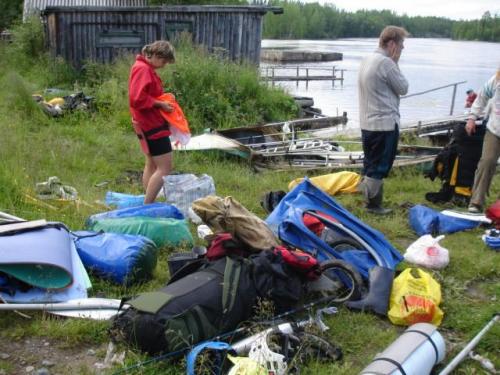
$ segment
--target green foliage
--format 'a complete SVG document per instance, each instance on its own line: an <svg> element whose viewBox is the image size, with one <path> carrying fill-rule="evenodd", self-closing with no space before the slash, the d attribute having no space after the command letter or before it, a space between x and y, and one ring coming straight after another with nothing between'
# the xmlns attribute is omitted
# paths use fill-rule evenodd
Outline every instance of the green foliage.
<svg viewBox="0 0 500 375"><path fill-rule="evenodd" d="M68 87L77 77L77 72L67 63L61 58L51 58L46 50L44 30L39 18L35 17L31 17L23 23L16 24L12 29L12 42L7 44L0 44L0 52L4 58L0 60L0 76L14 70L30 81L39 82L41 86L45 87L58 86L64 86Z"/></svg>
<svg viewBox="0 0 500 375"><path fill-rule="evenodd" d="M468 40L480 40L494 42L500 42L500 15L491 16L490 12L486 12L480 20L466 21L457 22L453 26L452 33L453 39Z"/></svg>
<svg viewBox="0 0 500 375"><path fill-rule="evenodd" d="M329 39L353 37L378 37L382 29L388 25L394 25L401 26L407 29L413 37L441 37L459 39L474 39L500 42L500 23L498 15L492 17L487 11L481 20L473 21L455 21L442 17L410 17L405 14L399 15L389 10L378 11L374 10L362 10L352 13L337 9L333 4L306 3L300 1L272 0L271 5L284 7L284 14L279 15L269 14L264 17L264 37L268 38L289 39Z"/></svg>
<svg viewBox="0 0 500 375"><path fill-rule="evenodd" d="M0 17L0 32L10 27L14 23L20 20L22 16L23 0L0 0L0 10L1 8Z"/></svg>
<svg viewBox="0 0 500 375"><path fill-rule="evenodd" d="M44 31L41 22L36 17L32 17L25 22L17 24L11 31L12 35L12 42L10 46L10 51L13 53L6 56L7 58L14 59L21 56L25 57L24 61L17 59L16 64L31 65L37 58L41 57L45 50L44 47Z"/></svg>
<svg viewBox="0 0 500 375"><path fill-rule="evenodd" d="M284 93L282 89L268 87L260 82L257 68L252 65L234 63L228 60L209 53L201 47L195 47L185 38L181 38L178 42L176 53L176 63L158 71L165 85L166 91L174 93L188 119L192 133L198 133L209 127L216 128L225 128L255 124L272 121L288 119L296 116L298 110L292 98ZM110 65L87 63L81 76L82 82L95 95L98 108L108 113L113 113L114 119L122 129L130 129L130 116L128 111L127 86L129 70L134 61L131 56L125 56L114 64Z"/></svg>

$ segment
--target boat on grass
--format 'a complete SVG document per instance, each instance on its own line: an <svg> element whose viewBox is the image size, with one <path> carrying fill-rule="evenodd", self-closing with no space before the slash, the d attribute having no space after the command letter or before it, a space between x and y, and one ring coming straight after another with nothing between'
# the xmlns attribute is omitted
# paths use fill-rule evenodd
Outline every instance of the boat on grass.
<svg viewBox="0 0 500 375"><path fill-rule="evenodd" d="M207 133L192 137L188 145L173 147L177 150L188 151L199 151L218 150L248 159L256 170L319 169L361 169L363 165L364 152L359 151L362 143L358 140L347 140L340 137L332 137L332 134L339 134L337 129L347 123L347 117L345 113L343 116L302 119L262 125L219 130L210 129ZM441 147L433 147L400 145L394 166L414 165L433 161Z"/></svg>

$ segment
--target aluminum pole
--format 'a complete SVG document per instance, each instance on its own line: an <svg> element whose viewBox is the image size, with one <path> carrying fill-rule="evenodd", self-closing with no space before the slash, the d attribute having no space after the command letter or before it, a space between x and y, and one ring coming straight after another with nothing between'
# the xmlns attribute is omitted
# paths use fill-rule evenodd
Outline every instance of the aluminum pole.
<svg viewBox="0 0 500 375"><path fill-rule="evenodd" d="M447 375L451 373L455 368L468 354L477 344L484 335L495 323L499 319L499 315L500 314L496 313L486 326L473 338L455 358L438 374L441 375Z"/></svg>

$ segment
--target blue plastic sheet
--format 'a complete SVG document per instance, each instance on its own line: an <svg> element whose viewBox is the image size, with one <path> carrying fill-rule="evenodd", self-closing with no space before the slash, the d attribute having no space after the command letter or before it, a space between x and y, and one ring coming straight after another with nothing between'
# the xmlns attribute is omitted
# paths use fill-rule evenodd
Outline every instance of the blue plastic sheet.
<svg viewBox="0 0 500 375"><path fill-rule="evenodd" d="M312 254L322 261L333 258L343 260L353 265L364 278L368 278L368 271L376 264L393 269L403 258L399 252L386 240L382 233L371 228L345 209L332 198L316 187L306 178L282 199L280 203L267 218L266 222L282 241ZM304 225L303 216L309 211L325 214L334 218L341 226L354 233L373 249L375 255L364 249L346 252L337 252ZM338 226L332 228L338 231Z"/></svg>
<svg viewBox="0 0 500 375"><path fill-rule="evenodd" d="M151 276L157 260L157 248L153 241L143 236L135 235L112 233L100 233L89 231L79 231L74 233L74 241L79 255L85 267L100 276L120 284L130 284L138 279L145 280ZM137 275L140 267L141 276Z"/></svg>
<svg viewBox="0 0 500 375"><path fill-rule="evenodd" d="M480 225L481 222L469 220L462 218L454 217L443 214L423 205L415 205L409 211L409 219L410 225L416 233L420 236L427 234L437 235L440 234L452 233L475 228Z"/></svg>
<svg viewBox="0 0 500 375"><path fill-rule="evenodd" d="M142 216L143 217L151 217L170 218L182 220L184 216L179 209L172 205L158 202L159 203L148 204L144 205L141 201L141 205L137 206L124 208L106 212L96 214L89 217L86 225L90 226L99 220L117 218L134 217Z"/></svg>
<svg viewBox="0 0 500 375"><path fill-rule="evenodd" d="M145 195L136 195L120 193L108 191L105 197L105 203L110 206L114 206L120 208L133 207L143 205L144 201Z"/></svg>

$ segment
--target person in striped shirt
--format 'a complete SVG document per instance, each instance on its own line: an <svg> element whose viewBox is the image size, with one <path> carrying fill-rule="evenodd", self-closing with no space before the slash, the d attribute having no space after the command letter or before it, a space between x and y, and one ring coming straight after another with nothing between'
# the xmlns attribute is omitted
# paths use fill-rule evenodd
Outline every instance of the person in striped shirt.
<svg viewBox="0 0 500 375"><path fill-rule="evenodd" d="M409 85L399 68L398 64L404 45L404 40L409 34L404 28L393 26L387 26L382 31L379 38L379 47L370 55L363 59L360 68L358 78L359 112L364 156L362 178L358 188L364 195L368 212L378 214L388 214L392 210L382 207L383 193L383 179L387 177L392 167L396 154L399 135L400 114L399 109L400 96L407 94Z"/></svg>
<svg viewBox="0 0 500 375"><path fill-rule="evenodd" d="M467 134L471 135L476 132L476 121L481 116L488 113L488 102L491 107L488 120L486 124L486 131L483 143L482 155L475 173L474 183L468 211L471 213L482 213L484 209L485 200L488 193L494 176L496 171L497 162L500 156L500 63L497 71L483 86L479 92L471 108L471 112L465 127Z"/></svg>

